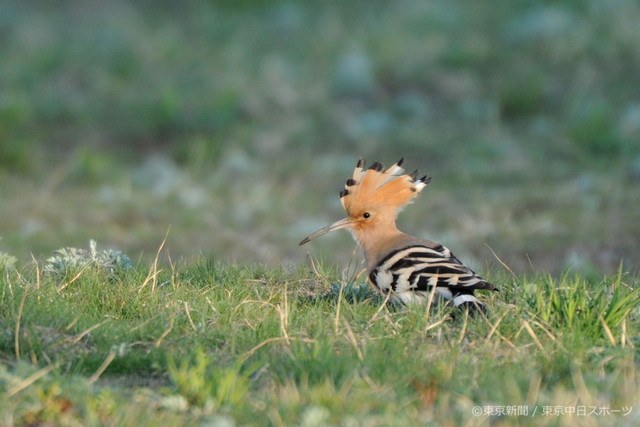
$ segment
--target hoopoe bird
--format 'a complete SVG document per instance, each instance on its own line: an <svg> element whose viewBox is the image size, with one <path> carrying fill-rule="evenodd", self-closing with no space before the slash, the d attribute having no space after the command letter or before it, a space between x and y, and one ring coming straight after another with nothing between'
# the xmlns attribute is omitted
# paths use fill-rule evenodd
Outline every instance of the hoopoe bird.
<svg viewBox="0 0 640 427"><path fill-rule="evenodd" d="M399 211L413 200L432 179L426 176L417 179L418 170L408 175L402 167L403 159L387 169L379 162L375 162L369 169L365 170L365 159L359 159L352 177L346 180L345 189L340 192L341 203L348 216L309 235L298 244L303 245L318 237L335 230L346 229L351 232L355 240L363 250L370 282L384 294L389 294L393 301L404 304L426 303L431 296L433 305L446 301L457 307L475 309L484 309L484 305L474 295L474 290L497 290L494 285L486 281L465 265L446 247L433 241L421 239L401 232L396 226L396 218Z"/></svg>

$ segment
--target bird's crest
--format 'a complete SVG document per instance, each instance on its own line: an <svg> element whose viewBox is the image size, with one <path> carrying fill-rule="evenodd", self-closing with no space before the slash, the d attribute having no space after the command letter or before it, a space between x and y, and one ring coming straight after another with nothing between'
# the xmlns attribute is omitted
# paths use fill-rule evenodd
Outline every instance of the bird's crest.
<svg viewBox="0 0 640 427"><path fill-rule="evenodd" d="M407 175L401 166L404 159L400 159L397 163L385 170L383 165L378 162L373 163L369 168L365 170L365 159L360 159L357 164L352 177L347 179L344 190L340 192L341 203L348 214L353 213L360 209L367 207L389 207L397 210L410 203L432 179L426 176L417 179L418 170Z"/></svg>

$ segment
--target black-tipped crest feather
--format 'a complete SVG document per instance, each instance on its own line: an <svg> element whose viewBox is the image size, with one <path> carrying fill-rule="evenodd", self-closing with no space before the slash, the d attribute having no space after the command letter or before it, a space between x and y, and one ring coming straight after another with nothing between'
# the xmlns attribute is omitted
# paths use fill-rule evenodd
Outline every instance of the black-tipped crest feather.
<svg viewBox="0 0 640 427"><path fill-rule="evenodd" d="M371 165L369 169L375 170L375 171L379 172L383 171L384 167L385 166L381 163L376 161Z"/></svg>

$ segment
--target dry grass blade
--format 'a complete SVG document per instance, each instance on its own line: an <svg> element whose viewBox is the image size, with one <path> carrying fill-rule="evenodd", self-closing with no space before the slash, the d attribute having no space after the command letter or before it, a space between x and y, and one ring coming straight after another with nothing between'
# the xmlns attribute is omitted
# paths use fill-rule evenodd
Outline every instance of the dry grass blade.
<svg viewBox="0 0 640 427"><path fill-rule="evenodd" d="M616 341L614 336L611 330L607 324L603 316L601 314L599 317L606 335L609 340L614 347L616 345Z"/></svg>
<svg viewBox="0 0 640 427"><path fill-rule="evenodd" d="M87 383L92 384L97 381L102 374L106 370L109 365L114 359L116 355L116 352L112 351L107 355L107 356L103 362L93 374L88 378Z"/></svg>
<svg viewBox="0 0 640 427"><path fill-rule="evenodd" d="M368 322L369 325L376 321L379 315L385 307L386 307L391 295L391 292L388 292L385 294L385 298L378 308L374 314Z"/></svg>
<svg viewBox="0 0 640 427"><path fill-rule="evenodd" d="M513 349L517 349L517 346L498 331L498 327L505 318L509 311L506 311L498 320L495 324L492 324L488 317L483 315L483 319L490 325L491 325L491 329L489 333L485 339L485 343L488 343L494 334L498 336L502 340ZM519 329L522 330L523 326Z"/></svg>
<svg viewBox="0 0 640 427"><path fill-rule="evenodd" d="M267 306L271 308L278 313L281 323L282 321L282 314L280 306L267 301L253 300L244 300L239 303L232 311L232 315L236 315L238 311L243 305L248 304L255 304L260 305ZM207 302L213 309L213 307L210 301ZM282 329L282 322L281 327Z"/></svg>
<svg viewBox="0 0 640 427"><path fill-rule="evenodd" d="M18 312L16 318L16 322L14 332L14 346L16 358L19 362L21 360L20 347L20 333L21 323L24 306L28 293L29 288L25 289L20 301L18 308Z"/></svg>
<svg viewBox="0 0 640 427"><path fill-rule="evenodd" d="M534 341L537 347L542 351L544 351L544 347L531 327L529 323L525 320L523 320L523 326L526 331L527 331Z"/></svg>
<svg viewBox="0 0 640 427"><path fill-rule="evenodd" d="M509 312L507 310L498 320L495 324L493 324L490 331L485 339L485 342L488 342L497 330L498 327L503 320Z"/></svg>
<svg viewBox="0 0 640 427"><path fill-rule="evenodd" d="M68 286L72 284L81 277L82 274L93 265L95 265L93 261L85 264L81 270L70 280L62 285L57 289L59 293L60 292L67 288Z"/></svg>
<svg viewBox="0 0 640 427"><path fill-rule="evenodd" d="M436 286L432 286L430 290L425 311L425 318L429 318L431 308L434 300L436 288Z"/></svg>
<svg viewBox="0 0 640 427"><path fill-rule="evenodd" d="M193 320L190 312L189 305L187 301L184 301L184 304L185 312L187 316L188 320L194 331L197 331L197 328Z"/></svg>
<svg viewBox="0 0 640 427"><path fill-rule="evenodd" d="M287 292L286 285L283 291L283 297L284 307L278 304L276 307L280 318L280 329L281 333L287 344L289 346L291 345L289 336L288 332L289 324L289 310Z"/></svg>
<svg viewBox="0 0 640 427"><path fill-rule="evenodd" d="M334 322L334 334L336 335L338 334L340 317L342 304L343 295L345 286L345 282L341 280L340 284L340 288L339 291L335 317Z"/></svg>
<svg viewBox="0 0 640 427"><path fill-rule="evenodd" d="M506 263L502 261L491 247L487 244L484 245L490 250L492 254L499 263L509 272L512 276L517 277L515 273L513 271Z"/></svg>
<svg viewBox="0 0 640 427"><path fill-rule="evenodd" d="M42 277L42 269L40 269L38 262L32 252L31 257L35 267L36 277L36 289L40 289L40 285Z"/></svg>
<svg viewBox="0 0 640 427"><path fill-rule="evenodd" d="M627 334L626 317L622 322L621 327L622 331L621 332L621 344L622 348L625 348L626 344L628 344L630 348L634 348L634 345L632 341L628 339Z"/></svg>
<svg viewBox="0 0 640 427"><path fill-rule="evenodd" d="M558 341L558 339L541 323L535 320L532 320L531 323L539 327L542 331L546 333L547 336L555 342L557 343Z"/></svg>
<svg viewBox="0 0 640 427"><path fill-rule="evenodd" d="M71 344L75 345L76 344L85 336L88 334L92 331L103 325L109 321L109 319L92 326L84 331L75 336L71 341Z"/></svg>
<svg viewBox="0 0 640 427"><path fill-rule="evenodd" d="M158 270L158 264L160 255L167 241L168 237L171 227L169 226L165 235L165 236L158 249L155 257L148 274L141 286L140 285L139 292L141 292L151 281L151 292L154 293L157 285L157 275L163 270Z"/></svg>
<svg viewBox="0 0 640 427"><path fill-rule="evenodd" d="M265 340L253 347L241 356L240 355L239 359L243 364L247 360L258 350L269 343L281 341L292 340L307 343L313 343L317 342L313 339L294 337L273 337Z"/></svg>
<svg viewBox="0 0 640 427"><path fill-rule="evenodd" d="M4 396L8 398L23 390L28 387L39 379L43 377L57 367L57 365L50 365L37 371L14 386L7 390Z"/></svg>
<svg viewBox="0 0 640 427"><path fill-rule="evenodd" d="M175 315L171 317L169 326L161 335L155 342L154 345L155 347L159 347L166 336L173 330L175 321Z"/></svg>
<svg viewBox="0 0 640 427"><path fill-rule="evenodd" d="M349 323L346 319L343 319L343 323L345 327L347 337L356 352L357 356L360 361L364 361L364 356L362 351L359 345L356 337Z"/></svg>
<svg viewBox="0 0 640 427"><path fill-rule="evenodd" d="M80 315L77 315L65 328L66 331L69 331L78 321L81 317Z"/></svg>
<svg viewBox="0 0 640 427"><path fill-rule="evenodd" d="M462 327L460 333L460 335L457 341L457 342L461 344L464 339L466 332L468 324L469 316L469 311L468 309L464 311L464 319Z"/></svg>
<svg viewBox="0 0 640 427"><path fill-rule="evenodd" d="M449 316L446 316L441 319L431 324L425 328L423 332L425 333L430 330L442 324L448 320L449 320Z"/></svg>

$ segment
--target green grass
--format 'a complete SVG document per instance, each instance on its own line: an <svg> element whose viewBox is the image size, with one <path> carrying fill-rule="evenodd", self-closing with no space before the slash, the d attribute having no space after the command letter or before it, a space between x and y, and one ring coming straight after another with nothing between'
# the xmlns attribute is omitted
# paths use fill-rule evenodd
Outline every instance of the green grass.
<svg viewBox="0 0 640 427"><path fill-rule="evenodd" d="M7 0L0 15L0 303L0 425L256 425L573 424L575 418L540 416L546 406L627 408L640 400L638 365L640 193L639 7L636 1L600 0L542 2L419 0L327 2L282 1L134 2L119 0L97 3ZM344 215L336 195L360 156L389 164L401 158L434 178L426 193L398 218L403 231L442 242L501 288L488 296L488 317L448 319L449 311L391 308L349 271L341 274L355 247L345 232L303 250L296 245L302 237ZM53 249L85 246L90 238L130 254L136 267L115 274L83 264L58 276L42 274ZM582 416L576 423L606 425L640 425L637 407L629 414ZM529 408L529 416L474 416L474 408L516 407ZM308 250L325 261L315 265L304 259ZM155 259L166 232L165 250Z"/></svg>
<svg viewBox="0 0 640 427"><path fill-rule="evenodd" d="M551 417L541 415L544 407L604 407L627 412L640 398L637 349L640 345L640 293L636 278L620 274L588 280L570 272L560 279L542 275L516 277L505 274L487 274L501 289L483 297L491 309L487 316L469 318L446 309L390 306L359 279L341 279L338 273L319 265L295 269L225 265L202 260L197 263L141 266L114 276L93 267L71 277L46 276L35 265L4 269L0 283L0 422L5 425L45 424L64 425L183 425L196 422L226 422L241 425L410 425L433 423L448 425L496 423L530 425L584 422L602 425L632 425L640 419L636 408L629 414ZM474 415L474 406L486 411L502 406L527 407L528 416L502 416Z"/></svg>

